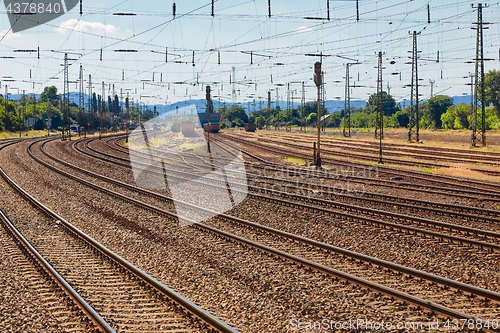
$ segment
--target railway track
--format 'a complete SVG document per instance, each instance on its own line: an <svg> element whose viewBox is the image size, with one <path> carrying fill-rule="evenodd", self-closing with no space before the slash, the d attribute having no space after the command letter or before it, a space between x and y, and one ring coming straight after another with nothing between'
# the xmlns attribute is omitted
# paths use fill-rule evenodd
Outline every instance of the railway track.
<svg viewBox="0 0 500 333"><path fill-rule="evenodd" d="M239 233L248 234L250 230L254 229L256 239L264 233L272 236L271 240L267 240L267 245L262 245L262 240L257 243L248 239L250 236L245 237L245 238L219 230L207 225L199 224L195 227L203 229L208 232L215 232L225 238L244 243L251 246L286 259L333 275L343 279L347 278L351 281L361 285L371 290L381 290L382 287L386 288L386 286L368 281L368 283L363 278L359 279L359 276L349 274L345 275L344 272L337 271L330 266L324 265L311 260L300 257L305 255L311 251L311 246L313 246L317 254L322 251L328 250L329 255L337 256L340 253L344 256L347 256L349 252L343 252L342 249L335 249L340 252L335 252L333 247L327 244L322 244L318 242L295 235L282 232L246 221L229 217L223 214L218 217L232 221L235 226L240 229ZM158 208L153 205L149 204L131 198L103 188L99 188L99 191L105 191L110 195L118 197L122 200L155 212L162 215L175 216L175 214ZM283 242L277 241L281 238L288 238L290 241L285 244L294 244L299 241L303 250L292 250L286 245L287 251L279 250L279 246L284 247ZM413 296L409 297L404 293L389 291L393 297L397 297L413 304L417 301ZM433 307L437 306L434 310L440 313L446 313L446 316L453 315L451 311L443 309L433 303L427 300L425 308L429 308L430 303ZM486 307L484 303L474 305L474 309L483 309L480 311L489 311L490 302ZM488 291L489 296L489 300L498 298L497 293ZM416 272L408 273L402 273L402 271L395 271L396 276L403 274L408 274L408 276L415 276ZM365 260L362 264L363 269L358 268L358 273L366 269L366 265L371 261ZM96 186L81 179L77 181L88 186ZM460 287L456 283L453 288L464 292L464 286ZM376 265L381 268L388 263L381 265L380 261ZM130 188L131 185L125 184L121 184L121 186ZM440 286L445 287L444 280L441 280ZM431 284L436 283L429 278L427 281ZM161 201L165 202L166 197L162 197ZM351 253L349 256L352 260L354 254ZM114 184L118 184L113 180L108 180ZM344 264L346 268L351 264ZM140 190L134 187L135 192ZM199 209L199 207L193 207L193 209ZM459 316L465 315L460 312ZM392 280L399 282L399 279ZM355 257L355 261L360 259ZM158 194L152 194L154 197ZM325 260L334 260L326 258ZM444 288L450 288L448 285ZM384 293L389 292L386 289ZM371 260L377 259L373 257ZM421 302L419 306L423 306ZM453 316L457 316L456 312ZM73 178L76 176L70 176ZM400 269L404 269L402 266ZM388 288L391 290L394 288Z"/></svg>
<svg viewBox="0 0 500 333"><path fill-rule="evenodd" d="M480 158L491 161L498 162L500 158L497 153L481 151L482 150L467 150L455 148L449 148L433 147L422 145L418 145L409 146L408 144L384 143L384 147L392 148L406 152L413 153L426 152L439 154L442 157L448 156L453 157L464 157L470 159ZM379 142L372 142L364 140L355 140L347 138L335 138L324 136L324 142L357 144L374 147L375 149L379 148Z"/></svg>
<svg viewBox="0 0 500 333"><path fill-rule="evenodd" d="M339 172L331 174L329 170L322 172L313 171L302 168L286 166L285 173L291 174L295 177L301 176L326 180L347 180L352 183L358 184L397 189L408 188L431 194L446 195L450 195L470 200L476 200L480 202L500 202L500 196L495 188L499 187L495 184L476 182L472 181L470 185L466 184L462 185L454 182L468 182L465 180L457 179L449 177L442 177L443 181L433 181L432 184L443 184L444 186L431 185L427 184L423 185L403 180L403 181L385 179L381 179L375 174L374 177L366 176L359 176L353 175L357 172ZM246 162L247 167L259 171L254 176L270 180L273 177L267 177L261 173L263 168L267 171L272 171L283 172L284 164L273 163L254 155L242 149L240 150L244 153L260 162L258 163L252 163ZM388 195L381 195L375 192L369 193L363 191L366 196L374 195L377 198L381 198L390 202L404 202L411 203L415 200L402 197L395 197ZM112 159L117 159L123 161L128 161L128 158L121 158L96 150L89 146L89 142L86 142L86 147L98 154L104 155ZM306 187L324 188L327 190L333 190L322 182L309 183L305 183L301 180ZM482 190L473 186L477 184L491 185L496 190ZM107 145L112 149L124 154L128 157L128 150L125 150ZM433 202L425 202L425 200L416 200L428 208ZM288 183L292 183L297 181L288 181L282 178L278 179L274 178L274 181ZM493 210L489 212L486 211L480 214L493 215L497 215L497 212ZM222 143L227 145L228 142L217 139L213 139L215 143ZM471 210L475 213L478 211L471 206ZM468 210L466 207L456 209L463 210ZM115 142L118 147L125 148L117 143ZM451 179L453 183L446 182ZM440 202L434 204L441 206ZM420 180L426 180L429 178L423 178ZM448 208L454 205L446 205Z"/></svg>
<svg viewBox="0 0 500 333"><path fill-rule="evenodd" d="M45 314L44 322L51 326L49 316L56 320L59 327L52 327L52 329L63 330L63 327L80 332L115 332L95 311L57 272L40 254L19 231L5 214L0 209L0 243L5 254L15 262L16 269L23 272L22 276L17 277L19 283L25 288L30 288L29 292L38 296L32 296L31 302L39 297L44 307L50 309L51 314ZM3 329L10 331L21 329L23 325L18 318L15 318L15 310L5 315L9 317L10 325L5 322L0 323ZM9 291L12 287L13 280L3 286ZM34 323L30 323L32 330L38 329ZM5 293L2 298L7 302ZM3 274L11 273L4 270ZM29 306L26 303L20 306ZM9 269L5 265L3 269ZM12 305L3 304L8 307ZM36 315L32 313L32 318Z"/></svg>
<svg viewBox="0 0 500 333"><path fill-rule="evenodd" d="M460 179L446 176L436 175L430 175L420 172L399 170L382 166L377 166L377 171L379 175L387 175L387 179L382 179L378 178L372 182L397 183L400 188L401 186L418 188L419 191L426 191L428 188L436 191L448 190L457 193L465 193L471 197L484 195L485 194L490 197L500 198L499 189L500 191L500 184L490 183L465 179ZM229 137L224 135L223 138L227 138L240 144L247 145L261 150L268 151L285 156L294 156L303 158L307 160L310 159L310 154L301 153L296 151L291 151L276 147L269 147L269 145L261 145L234 137ZM358 163L351 163L335 159L323 158L323 162L338 166L352 167L359 168L367 168ZM342 176L353 180L362 179L369 181L368 177ZM241 151L254 158L258 157L243 150ZM412 180L415 182L424 182L423 184L410 182Z"/></svg>
<svg viewBox="0 0 500 333"><path fill-rule="evenodd" d="M274 204L287 207L292 206L299 210L307 210L341 219L354 220L370 225L383 228L388 228L400 232L430 237L441 240L445 239L455 244L465 244L496 251L500 251L500 234L493 231L483 230L473 227L438 221L427 218L423 218L354 205L348 203L336 202L293 193L274 190L267 187L260 187L248 185L252 197ZM170 172L176 174L177 181L189 181L190 173L179 171L174 171L175 165L170 165ZM227 187L225 183L214 180L208 184L203 182L196 182L201 186L209 186L223 190ZM484 224L493 223L499 226L500 219L494 214L491 216L481 216ZM475 215L462 213L457 215L468 218L473 224L476 220ZM233 187L232 191L244 194L242 190ZM75 143L72 147L85 154ZM62 160L54 159L58 162L68 165ZM116 162L117 164L128 167L125 163ZM433 210L443 215L445 211ZM158 174L162 175L162 170L157 170ZM421 229L415 226L427 228L427 230ZM93 178L100 175L93 174ZM151 191L144 193L151 195ZM297 186L292 188L297 191ZM242 182L236 180L236 184Z"/></svg>
<svg viewBox="0 0 500 333"><path fill-rule="evenodd" d="M422 160L433 160L438 161L483 164L496 166L500 166L500 156L494 156L494 153L477 152L471 151L472 152L461 151L457 149L449 149L419 146L409 147L404 145L384 143L384 156L395 156L412 158L416 158ZM365 153L369 153L378 156L379 150L379 144L365 141L347 140L323 137L321 146L329 148L339 149L343 152L348 151L355 151ZM281 135L266 135L267 139L274 139L291 141L297 143L304 143L304 139L308 140L307 142L311 143L315 140L310 137L303 137L299 140L297 136ZM446 164L439 164L439 166L446 167ZM331 153L335 152L326 150Z"/></svg>
<svg viewBox="0 0 500 333"><path fill-rule="evenodd" d="M31 231L32 242L46 261L51 263L55 269L82 297L95 311L95 315L104 318L102 331L107 332L148 332L152 331L173 332L237 332L237 331L177 293L85 234L48 208L16 184L1 168L0 175L14 190L33 206L32 210L39 222L36 232ZM29 233L30 227L25 225L26 232Z"/></svg>

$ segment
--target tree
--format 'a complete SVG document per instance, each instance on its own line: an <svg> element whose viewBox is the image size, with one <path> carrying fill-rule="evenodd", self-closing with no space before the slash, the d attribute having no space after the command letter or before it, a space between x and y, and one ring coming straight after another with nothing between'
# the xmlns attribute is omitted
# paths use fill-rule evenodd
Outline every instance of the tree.
<svg viewBox="0 0 500 333"><path fill-rule="evenodd" d="M121 107L118 95L116 94L115 93L114 100L114 110L116 115L119 116L121 113Z"/></svg>
<svg viewBox="0 0 500 333"><path fill-rule="evenodd" d="M500 71L496 70L490 70L485 76L484 80L485 86L485 98L487 103L489 104L491 103L495 108L498 115L500 115Z"/></svg>
<svg viewBox="0 0 500 333"><path fill-rule="evenodd" d="M341 112L335 112L331 114L326 125L328 127L338 127L341 125L342 117Z"/></svg>
<svg viewBox="0 0 500 333"><path fill-rule="evenodd" d="M263 129L266 124L266 120L264 116L259 116L255 117L255 123L257 128L261 130L262 129Z"/></svg>
<svg viewBox="0 0 500 333"><path fill-rule="evenodd" d="M453 105L449 107L445 113L441 115L442 127L445 129L462 129L469 128L469 122L468 117L470 113L470 105L462 103L457 106Z"/></svg>
<svg viewBox="0 0 500 333"><path fill-rule="evenodd" d="M447 111L449 107L453 105L453 101L451 97L443 95L438 95L431 98L426 102L422 103L423 117L421 118L425 118L425 123L427 124L426 128L433 128L437 129L442 127L441 116L443 114Z"/></svg>
<svg viewBox="0 0 500 333"><path fill-rule="evenodd" d="M221 116L221 120L226 119L231 122L233 126L241 126L241 124L248 123L248 116L246 113L244 108L238 105L233 105L228 109L227 109L223 112Z"/></svg>
<svg viewBox="0 0 500 333"><path fill-rule="evenodd" d="M109 113L113 113L114 109L113 110L114 106L111 96L108 96L107 109L107 110Z"/></svg>
<svg viewBox="0 0 500 333"><path fill-rule="evenodd" d="M406 110L399 110L392 116L397 124L400 126L398 127L408 127L409 123L409 118Z"/></svg>
<svg viewBox="0 0 500 333"><path fill-rule="evenodd" d="M500 128L500 121L496 111L494 107L487 107L485 108L486 126L486 130L495 130ZM479 107L477 110L477 120L481 119L480 112L481 114L481 110ZM472 124L472 115L471 113L468 117L468 121Z"/></svg>
<svg viewBox="0 0 500 333"><path fill-rule="evenodd" d="M309 114L308 115L306 118L306 124L311 125L317 123L317 113L313 112Z"/></svg>
<svg viewBox="0 0 500 333"><path fill-rule="evenodd" d="M375 127L376 123L376 114L375 112L368 114L364 112L357 112L351 115L351 126L355 128L371 128Z"/></svg>
<svg viewBox="0 0 500 333"><path fill-rule="evenodd" d="M57 88L55 86L51 86L49 87L45 87L43 92L42 92L40 96L40 100L43 102L50 102L53 106L57 107L62 99L58 92Z"/></svg>
<svg viewBox="0 0 500 333"><path fill-rule="evenodd" d="M97 113L98 111L98 103L96 93L94 92L92 96L92 113Z"/></svg>
<svg viewBox="0 0 500 333"><path fill-rule="evenodd" d="M389 116L393 115L397 110L396 106L396 102L392 96L387 94L384 90L381 94L381 100L383 105L384 115ZM365 109L367 113L371 113L377 111L378 107L378 94L376 93L369 96L369 99Z"/></svg>

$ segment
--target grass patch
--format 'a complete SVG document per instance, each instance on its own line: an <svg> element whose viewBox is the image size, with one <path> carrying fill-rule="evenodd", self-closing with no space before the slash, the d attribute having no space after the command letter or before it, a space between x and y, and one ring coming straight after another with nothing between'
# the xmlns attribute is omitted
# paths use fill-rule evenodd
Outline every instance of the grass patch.
<svg viewBox="0 0 500 333"><path fill-rule="evenodd" d="M478 171L462 168L438 168L434 173L439 175L443 175L460 178L467 178L477 180L493 182L500 182L499 176L497 177L485 174Z"/></svg>
<svg viewBox="0 0 500 333"><path fill-rule="evenodd" d="M436 169L437 168L421 168L420 170L421 172L430 173L435 173Z"/></svg>
<svg viewBox="0 0 500 333"><path fill-rule="evenodd" d="M38 130L36 131L27 131L29 132L23 131L22 134L22 138L31 138L35 137L46 136L47 134L48 133L44 130ZM0 133L0 140L2 139L19 138L19 132L9 132L3 131L1 132Z"/></svg>
<svg viewBox="0 0 500 333"><path fill-rule="evenodd" d="M359 160L355 161L355 162L367 165L381 165L377 162L373 161L368 161Z"/></svg>
<svg viewBox="0 0 500 333"><path fill-rule="evenodd" d="M183 149L197 153L202 151L202 147L200 144L192 143L185 143L179 146L180 149Z"/></svg>
<svg viewBox="0 0 500 333"><path fill-rule="evenodd" d="M149 139L150 144L155 145L165 145L169 143L165 138L159 137L156 137Z"/></svg>
<svg viewBox="0 0 500 333"><path fill-rule="evenodd" d="M291 157L284 157L284 160L287 162L297 165L301 166L305 166L306 165L306 161L305 160L301 158Z"/></svg>

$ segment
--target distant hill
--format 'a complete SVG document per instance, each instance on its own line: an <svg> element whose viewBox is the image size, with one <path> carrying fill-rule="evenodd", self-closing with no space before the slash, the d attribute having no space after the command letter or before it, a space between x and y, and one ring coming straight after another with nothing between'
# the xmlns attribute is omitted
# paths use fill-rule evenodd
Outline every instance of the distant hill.
<svg viewBox="0 0 500 333"><path fill-rule="evenodd" d="M196 100L189 100L178 102L168 105L161 104L149 105L151 109L155 106L160 114L172 111L175 111L176 107L181 108L187 106L195 105L197 109L198 113L206 113L206 99L198 99ZM329 113L340 112L344 107L344 100L325 100L325 107L331 112ZM463 103L469 104L471 99L471 95L465 95L461 96L453 96L453 103L456 105ZM260 108L259 102L256 102L256 105L245 103L239 104L245 109L248 114ZM360 100L351 100L351 108L364 108L368 101ZM70 92L70 101L79 104L79 92ZM229 107L233 103L225 103L214 99L213 102L214 108L218 108L225 105ZM278 104L281 109L286 109L287 105L287 101L278 101ZM23 94L10 95L10 100L17 100L21 98ZM402 107L407 107L411 103L407 100L405 101L399 101ZM89 97L90 96L84 95L85 106L87 106ZM300 103L293 102L291 107L296 107L300 106ZM262 101L262 107L266 107L267 101ZM277 102L273 101L272 106L274 107ZM39 98L40 94L35 96Z"/></svg>

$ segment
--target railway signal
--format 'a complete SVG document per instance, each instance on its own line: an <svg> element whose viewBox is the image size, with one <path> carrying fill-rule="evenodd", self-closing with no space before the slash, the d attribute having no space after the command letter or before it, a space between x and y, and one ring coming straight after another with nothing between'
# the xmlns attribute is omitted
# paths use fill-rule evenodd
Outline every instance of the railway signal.
<svg viewBox="0 0 500 333"><path fill-rule="evenodd" d="M383 71L382 62L382 57L383 53L378 51L378 64L377 69L378 67L377 88L377 108L376 112L377 118L376 122L375 137L379 139L379 164L383 164L383 157L382 159L383 151L382 142L384 135L384 111L382 95L383 94L382 87L383 82L382 75L382 69Z"/></svg>
<svg viewBox="0 0 500 333"><path fill-rule="evenodd" d="M129 128L129 120L130 116L129 111L129 99L128 94L127 92L127 96L125 100L126 102L126 107L127 115L125 127L126 127L126 134L125 143L128 143L128 138L129 132L128 134Z"/></svg>
<svg viewBox="0 0 500 333"><path fill-rule="evenodd" d="M321 62L316 62L314 65L314 82L317 87L317 141L315 159L316 170L321 170L321 163L320 146L321 124L321 89L323 84L322 75L322 66Z"/></svg>
<svg viewBox="0 0 500 333"><path fill-rule="evenodd" d="M210 133L211 129L210 124L210 115L211 95L211 88L210 86L206 86L206 92L207 108L206 106L207 112L207 152L210 153L211 153L210 142Z"/></svg>

